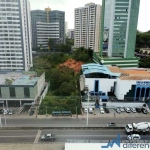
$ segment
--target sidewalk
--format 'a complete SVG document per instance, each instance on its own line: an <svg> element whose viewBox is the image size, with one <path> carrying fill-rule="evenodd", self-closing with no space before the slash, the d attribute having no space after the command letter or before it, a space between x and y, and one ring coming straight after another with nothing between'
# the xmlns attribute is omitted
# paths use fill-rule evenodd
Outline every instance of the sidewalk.
<svg viewBox="0 0 150 150"><path fill-rule="evenodd" d="M0 150L64 150L64 146L66 145L63 144L57 144L53 143L49 144L10 144L4 143L6 144L0 144Z"/></svg>
<svg viewBox="0 0 150 150"><path fill-rule="evenodd" d="M34 118L40 119L51 118L68 118L77 119L75 118L85 119L87 118L87 114L82 115L78 115L76 118L76 114L72 115L72 117L70 116L52 116L51 114L45 115L36 115L34 114L33 116L29 116L29 114L14 114L12 115L6 115L6 118L29 118L27 119ZM103 118L115 118L113 117L118 118L132 118L137 117L135 118L140 117L147 117L149 116L150 118L150 113L146 115L141 113L140 114L138 113L134 114L132 113L128 113L130 114L126 113L118 114L116 113L114 117L114 114L110 113L111 114L98 114L96 115L92 114L88 114L88 118L93 118L97 119L100 118L98 119ZM5 118L3 117L5 116L1 115L2 118Z"/></svg>

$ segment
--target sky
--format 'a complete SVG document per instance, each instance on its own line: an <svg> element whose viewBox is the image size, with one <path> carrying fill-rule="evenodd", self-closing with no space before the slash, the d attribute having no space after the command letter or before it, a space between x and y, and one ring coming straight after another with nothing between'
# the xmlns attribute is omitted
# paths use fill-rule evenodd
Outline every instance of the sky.
<svg viewBox="0 0 150 150"><path fill-rule="evenodd" d="M102 0L28 0L30 1L31 9L31 10L35 10L38 9L43 10L47 7L50 7L52 11L53 10L58 10L65 11L65 21L68 22L68 29L74 29L74 9L80 7L84 7L86 3L94 2L94 3L102 5ZM150 0L141 0L140 3L139 17L138 21L138 25L137 29L140 31L144 32L150 30L150 21L149 17L150 11Z"/></svg>

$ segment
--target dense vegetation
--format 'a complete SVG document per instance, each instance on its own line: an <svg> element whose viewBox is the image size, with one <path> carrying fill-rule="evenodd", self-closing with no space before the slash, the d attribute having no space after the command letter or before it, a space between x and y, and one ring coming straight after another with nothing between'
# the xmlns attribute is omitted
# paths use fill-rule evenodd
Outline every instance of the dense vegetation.
<svg viewBox="0 0 150 150"><path fill-rule="evenodd" d="M150 31L146 32L141 32L137 31L136 43L136 47L135 52L141 53L140 50L140 48L150 48ZM148 58L140 59L139 67L146 68L150 68L150 55Z"/></svg>
<svg viewBox="0 0 150 150"><path fill-rule="evenodd" d="M85 63L90 62L91 62L92 58L93 51L91 49L79 48L74 51L72 55L65 54L61 54L45 55L34 59L34 65L33 70L37 71L39 75L43 72L45 72L46 77L46 81L50 82L50 88L48 93L41 105L39 110L39 114L45 114L46 112L46 106L47 108L47 112L50 113L55 110L55 111L64 110L64 111L71 110L74 114L76 110L76 105L77 107L78 113L80 113L80 106L79 77L79 73L75 73L73 69L72 69L67 66L61 66L59 65L65 62L69 59L71 58L77 61L81 61Z"/></svg>

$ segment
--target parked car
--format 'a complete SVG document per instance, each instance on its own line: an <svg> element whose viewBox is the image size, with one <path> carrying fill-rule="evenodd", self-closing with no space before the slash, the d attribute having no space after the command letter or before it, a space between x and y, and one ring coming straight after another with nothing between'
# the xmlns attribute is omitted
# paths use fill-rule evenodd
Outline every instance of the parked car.
<svg viewBox="0 0 150 150"><path fill-rule="evenodd" d="M29 115L32 116L34 113L33 109L32 112L31 110Z"/></svg>
<svg viewBox="0 0 150 150"><path fill-rule="evenodd" d="M125 111L128 113L130 113L131 112L130 108L127 107L126 109L125 107Z"/></svg>
<svg viewBox="0 0 150 150"><path fill-rule="evenodd" d="M86 108L84 108L84 112L87 113L88 111L88 109Z"/></svg>
<svg viewBox="0 0 150 150"><path fill-rule="evenodd" d="M120 114L121 112L119 108L116 108L115 111Z"/></svg>
<svg viewBox="0 0 150 150"><path fill-rule="evenodd" d="M11 115L15 112L11 109L10 109L8 114Z"/></svg>
<svg viewBox="0 0 150 150"><path fill-rule="evenodd" d="M139 113L141 113L141 108L136 108L136 111Z"/></svg>
<svg viewBox="0 0 150 150"><path fill-rule="evenodd" d="M108 108L104 108L104 109L106 113L110 113Z"/></svg>
<svg viewBox="0 0 150 150"><path fill-rule="evenodd" d="M129 140L140 140L141 138L139 134L131 134L133 135L128 135L127 138Z"/></svg>
<svg viewBox="0 0 150 150"><path fill-rule="evenodd" d="M49 140L53 141L54 139L55 141L55 134L44 134L46 135L42 135L41 138L42 141Z"/></svg>
<svg viewBox="0 0 150 150"><path fill-rule="evenodd" d="M122 113L123 112L125 111L123 107L118 107Z"/></svg>
<svg viewBox="0 0 150 150"><path fill-rule="evenodd" d="M5 110L1 109L0 110L0 114L3 114L3 111Z"/></svg>
<svg viewBox="0 0 150 150"><path fill-rule="evenodd" d="M9 110L5 109L4 108L3 114L5 115L9 113Z"/></svg>
<svg viewBox="0 0 150 150"><path fill-rule="evenodd" d="M134 108L130 108L130 110L134 113L136 113L136 109Z"/></svg>
<svg viewBox="0 0 150 150"><path fill-rule="evenodd" d="M104 114L104 110L101 106L100 108L100 113L103 114Z"/></svg>
<svg viewBox="0 0 150 150"><path fill-rule="evenodd" d="M93 109L91 108L89 108L89 113L92 114L93 113Z"/></svg>
<svg viewBox="0 0 150 150"><path fill-rule="evenodd" d="M108 122L107 127L111 127L116 126L116 123L109 123Z"/></svg>
<svg viewBox="0 0 150 150"><path fill-rule="evenodd" d="M147 110L143 108L141 110L143 114L147 114Z"/></svg>

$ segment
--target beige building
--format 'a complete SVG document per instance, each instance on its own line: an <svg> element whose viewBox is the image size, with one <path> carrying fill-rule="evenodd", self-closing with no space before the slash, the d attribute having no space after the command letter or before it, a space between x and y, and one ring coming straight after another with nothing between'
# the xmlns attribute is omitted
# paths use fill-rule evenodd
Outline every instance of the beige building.
<svg viewBox="0 0 150 150"><path fill-rule="evenodd" d="M84 6L86 7L76 8L75 11L75 21L74 40L74 44L75 48L83 47L88 48L90 48L94 50L94 52L98 52L100 47L100 34L101 16L101 6L94 3L89 3Z"/></svg>

